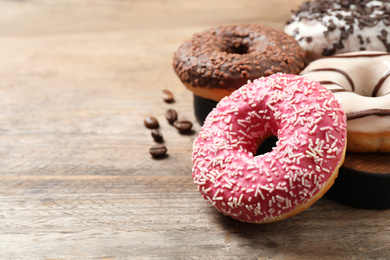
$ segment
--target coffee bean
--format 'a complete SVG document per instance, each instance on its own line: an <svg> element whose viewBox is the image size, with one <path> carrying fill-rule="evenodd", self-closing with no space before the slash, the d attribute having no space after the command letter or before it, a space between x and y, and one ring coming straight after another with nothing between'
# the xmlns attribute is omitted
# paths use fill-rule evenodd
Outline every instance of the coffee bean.
<svg viewBox="0 0 390 260"><path fill-rule="evenodd" d="M177 120L177 116L178 116L177 112L173 109L168 109L165 114L165 116L169 123L172 124Z"/></svg>
<svg viewBox="0 0 390 260"><path fill-rule="evenodd" d="M154 117L146 117L144 120L144 124L147 128L154 129L159 128L159 124L157 119Z"/></svg>
<svg viewBox="0 0 390 260"><path fill-rule="evenodd" d="M187 120L176 120L173 124L176 129L179 130L180 133L185 133L189 132L192 128L193 123Z"/></svg>
<svg viewBox="0 0 390 260"><path fill-rule="evenodd" d="M157 144L157 145L152 146L149 151L153 158L160 158L165 156L167 152L167 150L166 146L161 144Z"/></svg>
<svg viewBox="0 0 390 260"><path fill-rule="evenodd" d="M153 129L151 132L152 138L153 136L154 141L158 142L162 142L163 140L163 136L160 130L156 129Z"/></svg>
<svg viewBox="0 0 390 260"><path fill-rule="evenodd" d="M164 89L162 93L162 97L165 102L168 103L172 103L174 100L174 96L172 92L170 90Z"/></svg>

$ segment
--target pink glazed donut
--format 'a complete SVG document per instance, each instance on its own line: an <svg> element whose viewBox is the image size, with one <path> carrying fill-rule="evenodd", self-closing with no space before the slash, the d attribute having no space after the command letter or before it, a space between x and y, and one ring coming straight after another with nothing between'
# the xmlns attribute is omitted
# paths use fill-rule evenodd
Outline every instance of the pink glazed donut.
<svg viewBox="0 0 390 260"><path fill-rule="evenodd" d="M317 82L301 76L285 74L275 74L268 77L258 79L242 87L223 99L208 116L194 144L193 151L193 178L203 196L207 200L220 212L243 222L260 223L270 223L290 217L304 210L320 198L332 185L344 160L346 141L346 116L334 95ZM259 146L265 138L272 135L278 136L278 140L271 152L255 156Z"/></svg>

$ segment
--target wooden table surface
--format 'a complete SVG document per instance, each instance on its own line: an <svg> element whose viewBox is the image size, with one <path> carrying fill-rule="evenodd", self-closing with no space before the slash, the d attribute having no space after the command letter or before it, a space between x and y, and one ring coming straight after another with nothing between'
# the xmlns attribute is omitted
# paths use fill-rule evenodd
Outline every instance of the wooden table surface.
<svg viewBox="0 0 390 260"><path fill-rule="evenodd" d="M235 23L258 23L281 29L290 15L290 10L298 6L302 0L245 0L241 1L223 0L40 0L22 1L0 0L0 252L0 259L369 259L388 259L390 255L390 210L364 210L341 204L324 197L303 213L281 222L265 225L245 224L221 215L200 196L191 177L191 155L192 143L201 127L194 123L194 134L181 135L165 121L164 114L167 108L177 109L180 118L195 121L192 105L192 94L183 87L172 68L172 55L181 43L194 33L219 25ZM159 118L169 156L161 161L152 159L148 151L153 142L149 130L144 127L143 120L147 115ZM169 89L175 94L176 102L168 105L161 100L162 89Z"/></svg>

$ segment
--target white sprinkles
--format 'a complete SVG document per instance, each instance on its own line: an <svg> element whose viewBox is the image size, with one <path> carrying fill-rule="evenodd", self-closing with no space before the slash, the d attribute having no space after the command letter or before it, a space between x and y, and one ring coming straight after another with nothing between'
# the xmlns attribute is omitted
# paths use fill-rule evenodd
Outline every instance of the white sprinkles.
<svg viewBox="0 0 390 260"><path fill-rule="evenodd" d="M222 213L245 222L267 222L279 217L283 214L294 210L296 206L307 202L320 190L335 170L342 157L346 139L346 119L339 103L331 93L317 83L306 78L290 75L278 74L266 78L262 78L244 86L230 96L223 99L207 118L198 138L194 141L193 162L193 178L203 196ZM262 155L254 156L258 146L257 142L270 133L278 136L278 142L271 152Z"/></svg>

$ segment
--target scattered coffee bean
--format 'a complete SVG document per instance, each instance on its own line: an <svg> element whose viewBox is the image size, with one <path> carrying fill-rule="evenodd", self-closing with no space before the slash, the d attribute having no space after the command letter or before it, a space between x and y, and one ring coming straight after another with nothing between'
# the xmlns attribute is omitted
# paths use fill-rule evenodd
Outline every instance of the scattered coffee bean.
<svg viewBox="0 0 390 260"><path fill-rule="evenodd" d="M174 96L172 92L170 90L164 89L162 93L162 97L165 102L168 103L172 103L174 100Z"/></svg>
<svg viewBox="0 0 390 260"><path fill-rule="evenodd" d="M166 89L164 89L163 92L162 96L163 100L167 103L173 103L171 102L175 101L175 99L172 92L170 90Z"/></svg>
<svg viewBox="0 0 390 260"><path fill-rule="evenodd" d="M172 109L168 109L165 114L166 119L167 119L170 124L173 124L177 119L178 114L177 114L176 110Z"/></svg>
<svg viewBox="0 0 390 260"><path fill-rule="evenodd" d="M153 136L154 141L158 142L162 142L163 140L163 136L160 130L156 129L153 129L151 132L152 138Z"/></svg>
<svg viewBox="0 0 390 260"><path fill-rule="evenodd" d="M144 120L144 124L147 128L154 129L159 128L159 124L157 119L154 117L146 117Z"/></svg>
<svg viewBox="0 0 390 260"><path fill-rule="evenodd" d="M157 145L152 146L149 151L153 158L160 158L165 156L167 152L167 149L165 145L159 144L155 144Z"/></svg>
<svg viewBox="0 0 390 260"><path fill-rule="evenodd" d="M193 123L187 120L176 120L173 124L176 129L181 133L185 133L189 132L192 128Z"/></svg>

